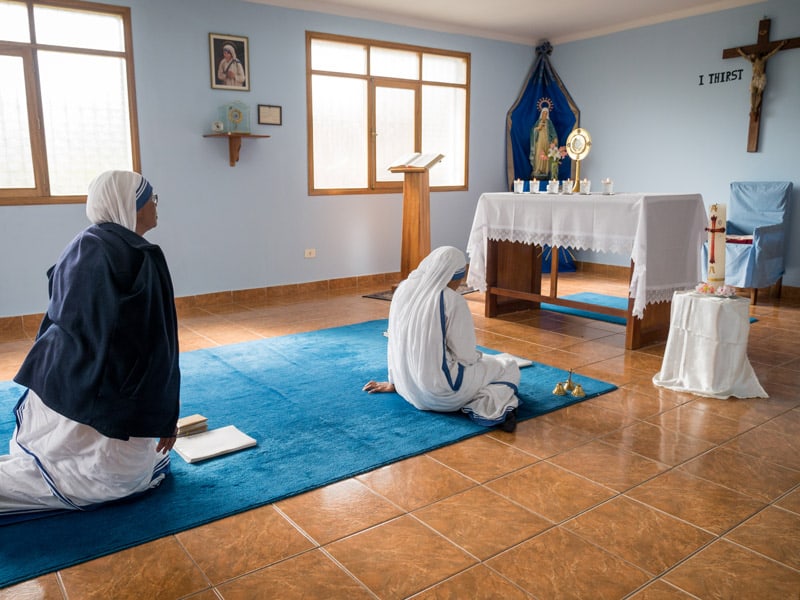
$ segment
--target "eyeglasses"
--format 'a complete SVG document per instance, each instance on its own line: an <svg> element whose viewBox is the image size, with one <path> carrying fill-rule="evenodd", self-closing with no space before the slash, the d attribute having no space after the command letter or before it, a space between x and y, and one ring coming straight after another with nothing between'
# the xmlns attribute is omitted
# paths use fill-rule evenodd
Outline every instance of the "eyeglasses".
<svg viewBox="0 0 800 600"><path fill-rule="evenodd" d="M157 206L158 204L158 196L157 194L153 194L151 198L154 205Z"/></svg>

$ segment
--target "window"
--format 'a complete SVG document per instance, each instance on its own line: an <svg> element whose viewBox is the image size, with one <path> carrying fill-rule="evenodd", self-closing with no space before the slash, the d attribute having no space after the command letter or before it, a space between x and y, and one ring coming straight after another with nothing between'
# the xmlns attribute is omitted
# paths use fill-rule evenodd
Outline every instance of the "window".
<svg viewBox="0 0 800 600"><path fill-rule="evenodd" d="M46 204L83 202L89 182L100 172L111 169L140 170L134 94L130 18L130 8L68 0L0 0L0 104L0 204Z"/></svg>
<svg viewBox="0 0 800 600"><path fill-rule="evenodd" d="M467 190L470 54L461 53L317 33L306 32L309 157L309 194L369 193L402 191L402 174L389 173L388 166L399 158L414 152L443 154L445 158L430 171L430 188L438 190Z"/></svg>

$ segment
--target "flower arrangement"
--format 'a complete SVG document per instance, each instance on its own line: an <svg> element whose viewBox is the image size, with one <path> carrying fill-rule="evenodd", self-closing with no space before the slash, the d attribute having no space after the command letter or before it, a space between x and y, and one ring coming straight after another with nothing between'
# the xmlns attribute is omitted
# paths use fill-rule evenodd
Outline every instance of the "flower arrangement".
<svg viewBox="0 0 800 600"><path fill-rule="evenodd" d="M567 154L565 146L558 147L556 143L551 143L548 149L547 158L550 168L551 179L555 180L558 179L558 171L560 163Z"/></svg>
<svg viewBox="0 0 800 600"><path fill-rule="evenodd" d="M735 288L731 286L725 285L715 287L705 282L701 282L695 287L695 291L702 294L719 296L729 298L735 296Z"/></svg>

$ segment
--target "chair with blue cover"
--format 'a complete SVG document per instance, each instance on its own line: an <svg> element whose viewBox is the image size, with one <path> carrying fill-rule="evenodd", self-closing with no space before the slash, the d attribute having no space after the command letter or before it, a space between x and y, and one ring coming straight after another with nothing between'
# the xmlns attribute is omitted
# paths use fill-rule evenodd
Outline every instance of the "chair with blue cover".
<svg viewBox="0 0 800 600"><path fill-rule="evenodd" d="M730 197L727 209L725 265L725 283L736 288L750 289L751 304L756 304L759 288L766 288L775 285L776 295L780 298L782 279L785 269L785 242L788 226L789 209L793 186L792 182L731 182L730 187ZM707 279L708 242L703 246L703 280Z"/></svg>

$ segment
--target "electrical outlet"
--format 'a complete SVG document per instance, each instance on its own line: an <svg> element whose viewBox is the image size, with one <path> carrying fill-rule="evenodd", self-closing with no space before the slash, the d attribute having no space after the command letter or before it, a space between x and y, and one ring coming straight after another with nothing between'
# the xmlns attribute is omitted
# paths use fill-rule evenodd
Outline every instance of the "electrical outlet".
<svg viewBox="0 0 800 600"><path fill-rule="evenodd" d="M306 248L304 254L304 258L315 258L316 256L316 250L313 248Z"/></svg>

